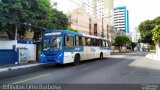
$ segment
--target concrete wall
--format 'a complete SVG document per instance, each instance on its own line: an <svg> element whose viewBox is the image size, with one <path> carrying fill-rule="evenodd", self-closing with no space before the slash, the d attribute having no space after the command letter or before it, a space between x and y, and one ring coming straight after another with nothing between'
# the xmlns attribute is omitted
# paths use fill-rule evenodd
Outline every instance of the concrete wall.
<svg viewBox="0 0 160 90"><path fill-rule="evenodd" d="M36 44L19 44L18 42L17 47L18 48L27 48L28 50L28 58L27 56L28 60L29 61L36 61Z"/></svg>
<svg viewBox="0 0 160 90"><path fill-rule="evenodd" d="M0 49L4 50L7 49L13 49L13 45L16 45L17 48L27 48L28 50L28 58L27 56L29 62L30 61L36 61L36 44L34 44L28 41L18 42L18 44L16 40L7 40L5 41L0 41Z"/></svg>
<svg viewBox="0 0 160 90"><path fill-rule="evenodd" d="M7 40L5 41L0 41L0 49L12 49L14 44L15 45L16 45L16 41L14 40Z"/></svg>
<svg viewBox="0 0 160 90"><path fill-rule="evenodd" d="M160 43L157 42L156 45L156 54L159 55L160 55Z"/></svg>

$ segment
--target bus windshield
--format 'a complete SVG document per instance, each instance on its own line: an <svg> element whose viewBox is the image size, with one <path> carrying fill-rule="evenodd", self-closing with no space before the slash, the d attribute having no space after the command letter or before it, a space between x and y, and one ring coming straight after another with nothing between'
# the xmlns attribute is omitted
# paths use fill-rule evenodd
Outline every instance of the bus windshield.
<svg viewBox="0 0 160 90"><path fill-rule="evenodd" d="M47 38L43 39L42 43L43 41L42 46L42 50L45 51L52 51L56 52L62 49L62 37L60 36L54 36Z"/></svg>

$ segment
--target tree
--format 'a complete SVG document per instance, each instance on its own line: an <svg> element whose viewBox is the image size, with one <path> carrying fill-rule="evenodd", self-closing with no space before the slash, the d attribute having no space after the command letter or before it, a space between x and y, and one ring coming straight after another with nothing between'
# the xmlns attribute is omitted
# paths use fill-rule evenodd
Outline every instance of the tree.
<svg viewBox="0 0 160 90"><path fill-rule="evenodd" d="M125 46L130 43L130 39L126 36L117 36L115 39L115 46L118 46L119 48L120 53L123 45L124 46Z"/></svg>
<svg viewBox="0 0 160 90"><path fill-rule="evenodd" d="M160 16L158 16L158 17L154 19L155 26L153 30L152 31L152 39L156 44L158 40L160 43Z"/></svg>
<svg viewBox="0 0 160 90"><path fill-rule="evenodd" d="M159 25L160 23L160 16L159 16L155 18L154 21L155 25Z"/></svg>
<svg viewBox="0 0 160 90"><path fill-rule="evenodd" d="M157 24L153 30L152 31L152 35L153 33L152 39L155 43L160 42L160 23L158 26Z"/></svg>
<svg viewBox="0 0 160 90"><path fill-rule="evenodd" d="M67 29L68 25L68 19L66 15L64 14L63 13L63 12L58 11L55 9L53 9L54 15L52 18L54 18L52 21L52 22L54 26L53 30L54 29Z"/></svg>
<svg viewBox="0 0 160 90"><path fill-rule="evenodd" d="M67 28L67 30L74 32L78 32L79 31L71 28Z"/></svg>
<svg viewBox="0 0 160 90"><path fill-rule="evenodd" d="M30 27L33 32L34 30L34 38L36 41L39 37L41 33L41 30L48 29L66 29L67 27L67 17L63 13L56 10L52 9L50 2L50 0L1 0L0 3L0 31L3 31L7 33L9 37L9 39L14 39L15 35L16 28L18 31L19 36L20 36L24 37L26 32Z"/></svg>
<svg viewBox="0 0 160 90"><path fill-rule="evenodd" d="M147 20L145 21L140 23L140 26L139 24L138 29L141 34L141 41L144 43L154 44L154 42L152 40L152 35L151 30L154 28L155 24L154 26L154 21L152 20Z"/></svg>

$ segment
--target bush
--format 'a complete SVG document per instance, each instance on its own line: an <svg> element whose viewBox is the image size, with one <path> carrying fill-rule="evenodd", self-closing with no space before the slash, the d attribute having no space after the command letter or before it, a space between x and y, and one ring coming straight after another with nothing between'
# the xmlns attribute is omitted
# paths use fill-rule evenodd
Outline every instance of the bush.
<svg viewBox="0 0 160 90"><path fill-rule="evenodd" d="M155 50L155 45L151 45L150 48L150 50Z"/></svg>
<svg viewBox="0 0 160 90"><path fill-rule="evenodd" d="M127 49L133 49L131 47L127 46Z"/></svg>

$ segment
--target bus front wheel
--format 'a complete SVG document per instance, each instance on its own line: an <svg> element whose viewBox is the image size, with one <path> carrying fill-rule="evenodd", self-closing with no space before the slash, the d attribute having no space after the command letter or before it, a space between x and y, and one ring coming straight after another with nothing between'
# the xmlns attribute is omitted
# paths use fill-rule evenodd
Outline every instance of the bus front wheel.
<svg viewBox="0 0 160 90"><path fill-rule="evenodd" d="M75 55L74 61L74 65L79 65L80 63L80 55Z"/></svg>

